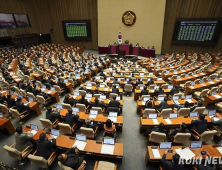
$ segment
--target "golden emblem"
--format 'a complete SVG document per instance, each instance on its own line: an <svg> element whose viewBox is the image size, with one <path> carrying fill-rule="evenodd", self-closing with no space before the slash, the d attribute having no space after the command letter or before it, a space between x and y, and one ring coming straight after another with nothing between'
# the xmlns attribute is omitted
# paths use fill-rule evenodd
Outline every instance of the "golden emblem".
<svg viewBox="0 0 222 170"><path fill-rule="evenodd" d="M124 25L129 26L133 26L136 21L136 16L134 12L130 11L126 11L123 15L122 17L122 21Z"/></svg>

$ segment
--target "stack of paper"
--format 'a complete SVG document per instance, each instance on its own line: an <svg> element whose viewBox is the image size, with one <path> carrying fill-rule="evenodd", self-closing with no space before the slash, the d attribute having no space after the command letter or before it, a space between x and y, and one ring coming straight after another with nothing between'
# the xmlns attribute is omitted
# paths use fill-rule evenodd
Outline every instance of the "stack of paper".
<svg viewBox="0 0 222 170"><path fill-rule="evenodd" d="M152 119L153 123L155 124L159 124L158 120L156 119Z"/></svg>
<svg viewBox="0 0 222 170"><path fill-rule="evenodd" d="M160 154L158 149L152 149L152 151L154 158L161 158L160 155Z"/></svg>
<svg viewBox="0 0 222 170"><path fill-rule="evenodd" d="M109 89L107 88L103 89L106 91Z"/></svg>
<svg viewBox="0 0 222 170"><path fill-rule="evenodd" d="M97 115L90 115L89 118L94 119L95 119Z"/></svg>
<svg viewBox="0 0 222 170"><path fill-rule="evenodd" d="M36 130L33 130L29 133L32 133L33 137L37 132Z"/></svg>
<svg viewBox="0 0 222 170"><path fill-rule="evenodd" d="M190 103L193 103L192 99L188 99L186 100Z"/></svg>
<svg viewBox="0 0 222 170"><path fill-rule="evenodd" d="M113 155L114 149L114 145L105 145L103 144L101 149L101 153L104 154L108 154Z"/></svg>
<svg viewBox="0 0 222 170"><path fill-rule="evenodd" d="M83 151L87 143L83 141L80 141L76 140L72 147L76 146L78 149Z"/></svg>
<svg viewBox="0 0 222 170"><path fill-rule="evenodd" d="M146 102L142 101L142 105L145 105Z"/></svg>
<svg viewBox="0 0 222 170"><path fill-rule="evenodd" d="M217 149L222 155L222 147L217 147Z"/></svg>
<svg viewBox="0 0 222 170"><path fill-rule="evenodd" d="M115 117L108 117L108 119L109 119L113 122L117 122L117 118Z"/></svg>
<svg viewBox="0 0 222 170"><path fill-rule="evenodd" d="M164 119L167 124L172 124L171 120L169 119Z"/></svg>
<svg viewBox="0 0 222 170"><path fill-rule="evenodd" d="M210 84L214 84L214 82L209 82Z"/></svg>
<svg viewBox="0 0 222 170"><path fill-rule="evenodd" d="M176 152L180 155L181 159L183 159L188 160L194 157L196 155L188 148L186 148L182 150L180 149L175 149Z"/></svg>

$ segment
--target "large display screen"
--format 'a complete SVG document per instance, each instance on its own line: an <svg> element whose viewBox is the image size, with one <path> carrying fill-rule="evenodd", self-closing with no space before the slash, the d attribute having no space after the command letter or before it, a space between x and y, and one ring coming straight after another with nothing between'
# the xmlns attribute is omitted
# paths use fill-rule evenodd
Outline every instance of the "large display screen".
<svg viewBox="0 0 222 170"><path fill-rule="evenodd" d="M173 36L172 41L172 43L179 44L202 45L216 45L217 42L220 36L222 28L222 20L221 18L211 19L200 19L196 18L194 19L177 19L175 24Z"/></svg>
<svg viewBox="0 0 222 170"><path fill-rule="evenodd" d="M16 23L17 27L30 27L30 24L29 19L27 14L14 14L14 16Z"/></svg>
<svg viewBox="0 0 222 170"><path fill-rule="evenodd" d="M64 35L66 40L77 40L90 41L92 39L91 36L91 22L88 20L82 20L80 21L63 21L63 27Z"/></svg>
<svg viewBox="0 0 222 170"><path fill-rule="evenodd" d="M12 14L8 14L0 13L0 28L16 28L16 25Z"/></svg>

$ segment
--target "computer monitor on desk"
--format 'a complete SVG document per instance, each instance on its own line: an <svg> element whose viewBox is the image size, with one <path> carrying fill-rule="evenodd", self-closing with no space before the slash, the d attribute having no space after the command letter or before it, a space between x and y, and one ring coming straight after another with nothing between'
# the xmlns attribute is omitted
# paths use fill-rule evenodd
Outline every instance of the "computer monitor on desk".
<svg viewBox="0 0 222 170"><path fill-rule="evenodd" d="M82 141L86 142L86 135L78 134L76 134L76 140Z"/></svg>
<svg viewBox="0 0 222 170"><path fill-rule="evenodd" d="M115 145L115 139L113 138L103 138L103 144L111 145Z"/></svg>
<svg viewBox="0 0 222 170"><path fill-rule="evenodd" d="M60 136L60 131L55 129L51 129L51 135L59 137L57 136Z"/></svg>
<svg viewBox="0 0 222 170"><path fill-rule="evenodd" d="M172 145L172 142L160 142L160 144L159 148L162 149L171 149Z"/></svg>
<svg viewBox="0 0 222 170"><path fill-rule="evenodd" d="M30 128L33 130L38 131L38 126L34 124L30 124Z"/></svg>
<svg viewBox="0 0 222 170"><path fill-rule="evenodd" d="M59 109L63 109L62 105L60 104L56 104L56 108Z"/></svg>
<svg viewBox="0 0 222 170"><path fill-rule="evenodd" d="M185 99L187 100L192 99L192 95L187 95Z"/></svg>
<svg viewBox="0 0 222 170"><path fill-rule="evenodd" d="M208 115L210 116L214 116L216 114L216 110L209 110Z"/></svg>
<svg viewBox="0 0 222 170"><path fill-rule="evenodd" d="M178 114L176 113L170 113L169 116L170 119L174 119L178 118Z"/></svg>
<svg viewBox="0 0 222 170"><path fill-rule="evenodd" d="M148 118L151 119L157 119L157 114L155 113L149 113Z"/></svg>
<svg viewBox="0 0 222 170"><path fill-rule="evenodd" d="M91 109L90 111L90 115L97 115L98 114L98 110L95 110Z"/></svg>
<svg viewBox="0 0 222 170"><path fill-rule="evenodd" d="M190 146L191 149L202 148L202 141L191 141Z"/></svg>
<svg viewBox="0 0 222 170"><path fill-rule="evenodd" d="M73 107L72 110L73 113L79 113L79 108L77 107Z"/></svg>
<svg viewBox="0 0 222 170"><path fill-rule="evenodd" d="M191 112L190 115L190 117L197 117L198 116L198 112Z"/></svg>

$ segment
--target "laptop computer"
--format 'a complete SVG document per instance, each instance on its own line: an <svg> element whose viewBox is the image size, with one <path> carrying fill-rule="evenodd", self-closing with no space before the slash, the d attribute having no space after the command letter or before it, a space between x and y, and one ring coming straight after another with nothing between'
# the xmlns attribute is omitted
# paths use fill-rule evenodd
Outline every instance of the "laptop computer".
<svg viewBox="0 0 222 170"><path fill-rule="evenodd" d="M171 149L172 145L172 142L160 142L159 150L160 149Z"/></svg>
<svg viewBox="0 0 222 170"><path fill-rule="evenodd" d="M96 77L96 80L100 80L100 77Z"/></svg>
<svg viewBox="0 0 222 170"><path fill-rule="evenodd" d="M179 96L173 96L173 100L175 104L180 104L178 100L179 100Z"/></svg>
<svg viewBox="0 0 222 170"><path fill-rule="evenodd" d="M38 131L38 126L34 124L30 124L30 128L33 130Z"/></svg>
<svg viewBox="0 0 222 170"><path fill-rule="evenodd" d="M56 88L52 87L51 86L50 91L55 91L55 89Z"/></svg>
<svg viewBox="0 0 222 170"><path fill-rule="evenodd" d="M187 95L185 99L187 100L192 99L192 95Z"/></svg>
<svg viewBox="0 0 222 170"><path fill-rule="evenodd" d="M90 114L89 118L96 118L96 117L98 114L98 110L94 110L92 109L90 110Z"/></svg>
<svg viewBox="0 0 222 170"><path fill-rule="evenodd" d="M72 112L77 113L79 113L79 108L77 107L73 107L72 110Z"/></svg>
<svg viewBox="0 0 222 170"><path fill-rule="evenodd" d="M55 136L53 137L56 138L60 136L60 131L55 129L51 129L51 135Z"/></svg>
<svg viewBox="0 0 222 170"><path fill-rule="evenodd" d="M18 94L18 98L22 98L24 97L20 94Z"/></svg>
<svg viewBox="0 0 222 170"><path fill-rule="evenodd" d="M30 97L28 97L28 99L29 103L35 102L34 101L34 99Z"/></svg>
<svg viewBox="0 0 222 170"><path fill-rule="evenodd" d="M157 114L155 113L149 113L148 118L151 119L157 119Z"/></svg>
<svg viewBox="0 0 222 170"><path fill-rule="evenodd" d="M158 78L157 81L162 81L162 78Z"/></svg>
<svg viewBox="0 0 222 170"><path fill-rule="evenodd" d="M140 73L140 76L144 76L144 73Z"/></svg>
<svg viewBox="0 0 222 170"><path fill-rule="evenodd" d="M191 141L190 146L191 149L202 148L202 141Z"/></svg>
<svg viewBox="0 0 222 170"><path fill-rule="evenodd" d="M74 96L76 97L80 95L80 93L75 91L74 92Z"/></svg>
<svg viewBox="0 0 222 170"><path fill-rule="evenodd" d="M56 108L59 109L63 109L62 105L60 104L56 104Z"/></svg>
<svg viewBox="0 0 222 170"><path fill-rule="evenodd" d="M76 140L81 141L82 141L86 142L86 138L87 140L86 135L78 134L76 134L76 135Z"/></svg>
<svg viewBox="0 0 222 170"><path fill-rule="evenodd" d="M177 75L177 79L180 79L182 77L178 76Z"/></svg>
<svg viewBox="0 0 222 170"><path fill-rule="evenodd" d="M208 115L210 116L214 116L216 114L216 110L209 110Z"/></svg>
<svg viewBox="0 0 222 170"><path fill-rule="evenodd" d="M195 82L193 82L192 81L191 86L194 86L195 84Z"/></svg>
<svg viewBox="0 0 222 170"><path fill-rule="evenodd" d="M143 102L145 102L151 98L147 97L144 97L143 100Z"/></svg>
<svg viewBox="0 0 222 170"><path fill-rule="evenodd" d="M64 83L68 83L68 80L64 80Z"/></svg>
<svg viewBox="0 0 222 170"><path fill-rule="evenodd" d="M103 144L111 145L115 145L115 139L113 138L103 138Z"/></svg>
<svg viewBox="0 0 222 170"><path fill-rule="evenodd" d="M198 112L191 112L189 116L190 117L197 117L198 116Z"/></svg>
<svg viewBox="0 0 222 170"><path fill-rule="evenodd" d="M42 85L41 89L44 90L46 89L46 86L44 85Z"/></svg>
<svg viewBox="0 0 222 170"><path fill-rule="evenodd" d="M178 118L178 114L176 113L170 113L169 115L169 119L174 119Z"/></svg>
<svg viewBox="0 0 222 170"><path fill-rule="evenodd" d="M88 87L92 87L92 84L91 83L87 83L86 86Z"/></svg>
<svg viewBox="0 0 222 170"><path fill-rule="evenodd" d="M145 88L142 86L140 86L140 90L143 90Z"/></svg>
<svg viewBox="0 0 222 170"><path fill-rule="evenodd" d="M92 98L92 94L87 93L86 96L86 98L91 99Z"/></svg>
<svg viewBox="0 0 222 170"><path fill-rule="evenodd" d="M205 82L202 80L201 79L200 84L203 84Z"/></svg>
<svg viewBox="0 0 222 170"><path fill-rule="evenodd" d="M116 112L111 112L113 111L109 112L109 113L108 120L109 118L112 122L116 122L117 120L118 113Z"/></svg>
<svg viewBox="0 0 222 170"><path fill-rule="evenodd" d="M122 100L121 99L120 96L117 96L116 99L118 101Z"/></svg>
<svg viewBox="0 0 222 170"><path fill-rule="evenodd" d="M149 73L149 75L153 75L153 73Z"/></svg>
<svg viewBox="0 0 222 170"><path fill-rule="evenodd" d="M98 98L103 100L106 99L106 95L100 95L100 98Z"/></svg>
<svg viewBox="0 0 222 170"><path fill-rule="evenodd" d="M169 90L173 89L173 85L168 85L168 89L171 89Z"/></svg>
<svg viewBox="0 0 222 170"><path fill-rule="evenodd" d="M99 88L100 87L101 88L105 88L105 85L104 84L100 84Z"/></svg>

